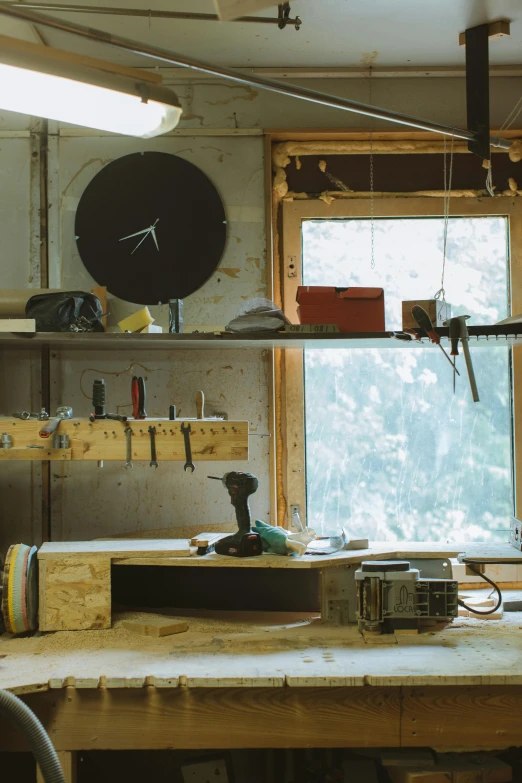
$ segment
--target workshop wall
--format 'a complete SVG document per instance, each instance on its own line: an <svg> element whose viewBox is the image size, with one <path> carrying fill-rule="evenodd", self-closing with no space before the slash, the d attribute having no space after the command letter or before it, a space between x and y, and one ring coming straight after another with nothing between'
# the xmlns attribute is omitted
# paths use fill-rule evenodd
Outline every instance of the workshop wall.
<svg viewBox="0 0 522 783"><path fill-rule="evenodd" d="M87 184L106 163L131 152L155 150L179 155L203 169L221 194L227 212L228 242L219 268L203 288L185 301L185 330L223 328L244 300L267 293L263 140L262 127L343 128L366 126L364 118L241 86L174 70L162 72L177 91L185 110L180 131L194 130L194 135L177 134L146 142L49 124L48 184L49 278L51 286L90 289L93 284L78 255L74 237L74 213L80 197ZM255 516L269 520L268 371L263 351L124 354L67 350L51 352L51 407L70 403L78 415L87 415L92 379L105 376L110 407L124 413L130 409L130 379L135 370L148 378L148 415L166 415L169 403L177 404L180 415L194 415L196 390L205 390L208 412L225 411L230 418L249 419L254 434L250 439L251 458L247 468L260 477L260 488L252 503ZM246 464L202 463L193 477L183 472L182 463L163 464L155 472L145 462L128 475L121 463L106 463L102 470L94 464L54 464L51 473L51 533L53 538L79 539L171 527L232 521L233 515L226 492L216 483L207 481L205 476ZM0 117L0 277L3 287L40 287L39 204L40 183L39 124L6 113ZM463 79L372 79L373 103L448 124L465 125L465 92ZM0 507L0 552L16 539L39 544L47 508L39 485L40 467L23 463L2 467L0 484L4 501ZM2 411L39 406L38 354L3 350L4 371L0 379L0 402ZM492 125L501 125L522 91L522 78L496 78L491 81ZM368 102L369 80L302 80L307 87ZM136 307L110 298L111 325ZM153 308L153 315L166 327L166 308Z"/></svg>

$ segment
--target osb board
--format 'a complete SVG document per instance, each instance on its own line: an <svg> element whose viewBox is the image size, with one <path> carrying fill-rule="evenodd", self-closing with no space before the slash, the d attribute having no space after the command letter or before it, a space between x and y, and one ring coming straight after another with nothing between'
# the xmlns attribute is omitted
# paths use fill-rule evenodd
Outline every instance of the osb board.
<svg viewBox="0 0 522 783"><path fill-rule="evenodd" d="M126 458L126 429L132 429L132 460L151 461L151 446L149 426L155 427L157 461L171 460L186 461L184 434L180 431L182 424L191 426L190 438L193 461L248 460L248 440L249 426L247 422L201 420L171 421L164 419L149 419L137 422L133 420L125 422L102 420L91 422L87 419L71 419L60 423L58 432L69 436L71 444L70 459L87 461L112 460L124 462ZM13 439L13 448L3 453L3 458L48 459L47 452L39 449L28 449L29 446L52 446L52 438L42 439L38 434L43 423L33 419L23 420L0 417L1 431L10 434ZM20 453L27 455L20 458Z"/></svg>
<svg viewBox="0 0 522 783"><path fill-rule="evenodd" d="M401 542L399 549L387 543L371 542L370 549L343 551L328 555L305 555L301 557L272 555L264 553L261 557L247 558L232 558L214 553L199 557L191 552L188 541L179 539L123 539L101 540L82 542L49 542L44 544L38 552L39 560L67 555L73 556L94 555L107 555L115 565L146 565L200 567L301 569L355 566L364 560L395 559L409 559L449 558L463 552L474 558L522 561L522 553L507 544L462 544L448 545Z"/></svg>
<svg viewBox="0 0 522 783"><path fill-rule="evenodd" d="M179 539L166 539L150 540L140 539L134 540L128 539L120 540L103 540L72 542L57 541L44 543L37 553L40 561L64 557L73 558L79 557L83 560L84 556L106 556L109 560L115 557L167 557L171 556L190 557L190 548L187 540Z"/></svg>
<svg viewBox="0 0 522 783"><path fill-rule="evenodd" d="M44 631L48 630L73 629L110 628L111 616L110 559L83 555L81 560L74 556L68 557L65 550L60 559L41 560L39 564L39 630Z"/></svg>
<svg viewBox="0 0 522 783"><path fill-rule="evenodd" d="M0 636L0 687L26 692L73 685L78 688L116 688L154 686L199 688L234 687L295 688L384 687L473 686L522 685L522 646L516 643L522 623L520 614L505 614L503 620L493 621L461 618L446 627L414 636L398 636L385 645L363 639L355 626L327 627L311 615L232 612L212 612L162 609L159 615L187 621L189 627L187 633L158 639L140 637L122 628L123 620L139 621L151 616L144 612L128 612L115 615L112 628L105 630L63 632L26 638Z"/></svg>

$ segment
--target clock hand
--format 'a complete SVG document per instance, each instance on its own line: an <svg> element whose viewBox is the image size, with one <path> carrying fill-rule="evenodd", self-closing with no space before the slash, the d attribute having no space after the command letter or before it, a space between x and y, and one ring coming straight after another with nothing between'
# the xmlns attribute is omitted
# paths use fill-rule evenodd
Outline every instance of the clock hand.
<svg viewBox="0 0 522 783"><path fill-rule="evenodd" d="M149 233L150 231L150 227L148 228L143 230L124 237L119 240L120 241L121 241L138 236L142 234Z"/></svg>
<svg viewBox="0 0 522 783"><path fill-rule="evenodd" d="M156 236L154 227L152 227L150 232L153 238L158 252L159 252L159 247Z"/></svg>
<svg viewBox="0 0 522 783"><path fill-rule="evenodd" d="M151 229L149 227L146 232L144 236L138 244L131 253L131 255L134 254L134 253L145 240L149 235L151 233Z"/></svg>

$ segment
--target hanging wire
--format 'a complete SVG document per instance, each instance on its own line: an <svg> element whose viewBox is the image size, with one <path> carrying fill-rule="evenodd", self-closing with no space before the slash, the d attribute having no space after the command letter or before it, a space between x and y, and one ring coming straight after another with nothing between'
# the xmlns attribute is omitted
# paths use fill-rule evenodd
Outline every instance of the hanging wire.
<svg viewBox="0 0 522 783"><path fill-rule="evenodd" d="M434 296L435 299L440 300L444 304L445 310L445 317L449 319L449 307L446 301L446 294L444 285L447 255L447 245L451 196L453 168L454 138L451 141L449 169L448 172L447 160L446 137L444 137L444 167L443 169L444 183L443 211L444 215L443 243L443 255L441 279L441 286Z"/></svg>
<svg viewBox="0 0 522 783"><path fill-rule="evenodd" d="M522 96L521 96L510 113L509 114L500 129L501 131L509 129L517 119L522 111Z"/></svg>
<svg viewBox="0 0 522 783"><path fill-rule="evenodd" d="M371 221L370 225L371 243L371 258L370 265L372 270L375 269L375 233L374 186L374 166L373 143L373 125L371 125L370 130L370 217ZM369 69L369 104L372 105L372 67L370 64Z"/></svg>

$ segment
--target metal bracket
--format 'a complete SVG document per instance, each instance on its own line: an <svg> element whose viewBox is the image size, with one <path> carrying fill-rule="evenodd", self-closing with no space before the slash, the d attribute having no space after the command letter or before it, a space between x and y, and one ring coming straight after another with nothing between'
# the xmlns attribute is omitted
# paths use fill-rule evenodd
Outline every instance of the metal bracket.
<svg viewBox="0 0 522 783"><path fill-rule="evenodd" d="M465 30L466 52L466 81L467 121L468 129L474 133L475 139L468 141L468 150L485 160L490 160L490 110L489 87L489 24L484 24Z"/></svg>

